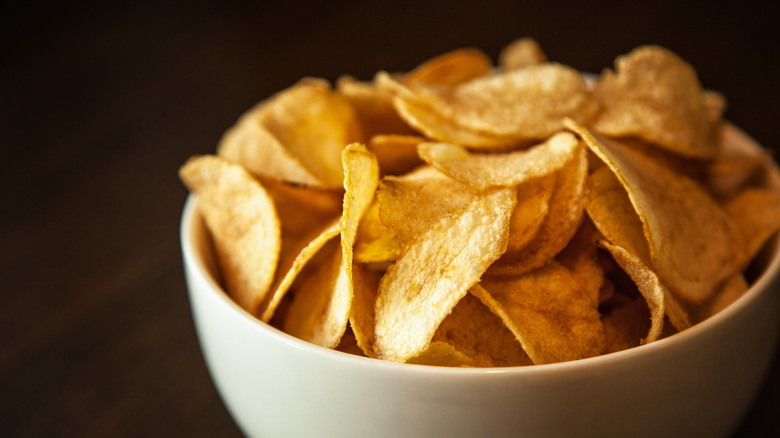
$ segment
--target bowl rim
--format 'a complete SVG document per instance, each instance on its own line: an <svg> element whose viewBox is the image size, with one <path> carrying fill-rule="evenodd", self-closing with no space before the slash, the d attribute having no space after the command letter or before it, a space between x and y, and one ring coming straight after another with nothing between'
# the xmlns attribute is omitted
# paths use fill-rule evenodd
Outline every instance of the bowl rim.
<svg viewBox="0 0 780 438"><path fill-rule="evenodd" d="M650 343L615 352L592 357L557 363L507 367L456 367L392 362L348 353L326 348L294 337L266 323L244 310L230 297L210 271L202 254L197 251L198 245L196 241L199 235L205 239L209 239L205 224L197 210L197 194L189 193L184 203L180 224L180 238L185 271L196 276L195 280L209 287L209 292L217 296L220 303L243 324L249 329L274 339L287 346L327 360L341 362L345 365L383 369L393 372L408 373L430 373L451 375L539 374L561 372L574 368L581 369L604 366L610 363L623 361L638 355L652 354L656 351L674 348L678 345L692 342L715 326L725 324L746 308L762 294L773 292L771 285L774 279L780 276L780 238L776 235L764 246L769 252L764 269L743 295L718 313L682 331ZM760 147L753 139L733 125L727 126L755 147Z"/></svg>

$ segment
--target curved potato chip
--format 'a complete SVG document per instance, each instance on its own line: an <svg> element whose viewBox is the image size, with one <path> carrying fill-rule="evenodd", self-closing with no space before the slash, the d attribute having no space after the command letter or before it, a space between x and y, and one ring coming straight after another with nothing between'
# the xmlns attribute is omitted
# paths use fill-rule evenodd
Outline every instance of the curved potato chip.
<svg viewBox="0 0 780 438"><path fill-rule="evenodd" d="M390 176L383 178L377 193L377 198L380 204L379 211L380 219L385 225L398 231L404 239L408 240L428 229L431 223L448 214L455 212L479 196L481 192L456 181L432 167L423 167L408 174L401 176Z"/></svg>
<svg viewBox="0 0 780 438"><path fill-rule="evenodd" d="M260 178L261 182L273 199L280 220L283 233L296 236L307 234L324 224L341 215L343 192L335 190L329 190L311 186L299 186L268 178Z"/></svg>
<svg viewBox="0 0 780 438"><path fill-rule="evenodd" d="M549 202L549 211L533 239L518 251L506 253L488 269L487 275L519 275L546 264L556 256L566 246L577 231L582 221L584 192L588 171L587 151L581 146L573 159L557 172L556 185Z"/></svg>
<svg viewBox="0 0 780 438"><path fill-rule="evenodd" d="M423 160L453 178L478 189L483 189L493 186L515 186L529 180L555 172L572 159L580 146L578 138L569 132L560 132L541 143L524 150L493 154L471 153L462 146L446 143L421 143L418 147L418 153Z"/></svg>
<svg viewBox="0 0 780 438"><path fill-rule="evenodd" d="M574 360L603 354L606 349L606 338L596 303L582 290L566 268L554 261L520 276L504 277L487 277L472 289L472 293L501 318L522 345L525 351L535 364L553 363Z"/></svg>
<svg viewBox="0 0 780 438"><path fill-rule="evenodd" d="M369 357L376 357L374 345L375 313L374 308L379 284L383 271L378 271L370 269L364 264L360 263L353 263L353 289L354 295L349 318L351 328L355 337L356 343L362 352Z"/></svg>
<svg viewBox="0 0 780 438"><path fill-rule="evenodd" d="M435 110L430 103L418 97L398 80L386 72L379 72L375 77L376 84L384 90L394 95L392 102L396 112L407 124L427 137L440 141L449 142L466 146L476 149L486 149L490 150L505 149L520 142L517 138L497 135L489 132L478 132L461 125L454 120Z"/></svg>
<svg viewBox="0 0 780 438"><path fill-rule="evenodd" d="M499 54L498 63L499 67L504 70L509 70L526 67L532 65L542 64L547 62L547 57L537 42L533 38L526 37L515 40L503 48Z"/></svg>
<svg viewBox="0 0 780 438"><path fill-rule="evenodd" d="M470 81L450 89L416 86L411 89L423 102L429 102L434 109L464 128L482 133L519 139L544 139L562 129L563 118L568 117L584 121L591 117L596 109L587 86L580 73L570 67L555 63L547 63L499 73Z"/></svg>
<svg viewBox="0 0 780 438"><path fill-rule="evenodd" d="M417 145L425 141L423 137L408 135L384 134L386 135L376 135L371 137L367 146L370 151L375 154L379 163L380 170L383 175L391 174L393 175L402 174L412 170L419 165L421 161L417 153Z"/></svg>
<svg viewBox="0 0 780 438"><path fill-rule="evenodd" d="M456 213L444 216L430 225L429 229L406 248L403 254L387 271L380 283L375 309L376 321L376 349L377 357L388 360L402 362L424 351L428 346L438 326L467 292L480 278L486 269L505 249L507 239L509 218L516 202L514 189L498 189L487 192Z"/></svg>
<svg viewBox="0 0 780 438"><path fill-rule="evenodd" d="M335 348L339 343L346 329L346 324L351 303L351 297L348 292L349 288L346 269L344 269L341 247L333 245L337 241L330 241L322 251L327 251L327 259L312 272L308 275L299 275L295 285L295 293L289 306L283 325L283 329L286 333L308 342L328 348Z"/></svg>
<svg viewBox="0 0 780 438"><path fill-rule="evenodd" d="M642 340L650 330L647 305L643 298L629 299L624 297L619 305L614 305L602 316L607 344L607 353L610 353L635 347L642 344Z"/></svg>
<svg viewBox="0 0 780 438"><path fill-rule="evenodd" d="M511 331L506 327L501 319L490 311L481 301L472 294L466 294L447 317L442 321L432 339L432 344L438 342L445 342L470 358L471 366L486 367L517 366L533 365L533 363Z"/></svg>
<svg viewBox="0 0 780 438"><path fill-rule="evenodd" d="M586 204L586 212L605 238L601 243L611 254L620 267L630 276L645 299L650 310L651 328L643 342L653 342L661 336L664 322L664 315L668 315L673 325L680 331L691 325L687 313L672 296L668 288L653 270L648 242L644 234L642 222L633 207L626 191L609 168L604 167L593 173L589 180L589 194Z"/></svg>
<svg viewBox="0 0 780 438"><path fill-rule="evenodd" d="M280 303L300 273L307 264L325 245L339 234L340 229L338 223L338 219L334 219L323 227L314 231L311 236L305 237L297 241L297 247L292 249L288 252L289 256L281 258L277 271L275 285L271 288L272 292L269 296L268 303L262 307L261 319L266 322L272 319Z"/></svg>
<svg viewBox="0 0 780 438"><path fill-rule="evenodd" d="M430 343L424 351L411 358L407 359L406 363L422 365L437 366L462 367L469 367L473 366L473 359L467 355L459 351L453 346L443 341L435 341Z"/></svg>
<svg viewBox="0 0 780 438"><path fill-rule="evenodd" d="M737 273L723 282L720 286L718 292L709 300L702 305L693 309L691 313L696 322L700 322L716 314L730 305L744 294L749 289L749 284L742 273Z"/></svg>
<svg viewBox="0 0 780 438"><path fill-rule="evenodd" d="M458 49L435 57L423 63L402 77L403 84L409 85L420 83L434 84L446 87L451 87L485 75L490 72L493 66L490 58L480 50L472 48Z"/></svg>
<svg viewBox="0 0 780 438"><path fill-rule="evenodd" d="M303 163L276 138L261 125L261 119L268 102L262 102L251 109L241 116L234 126L227 130L220 140L216 151L219 156L244 167L255 176L313 186L322 185L322 181L311 171L305 167Z"/></svg>
<svg viewBox="0 0 780 438"><path fill-rule="evenodd" d="M392 261L397 259L401 252L404 242L403 238L398 231L384 225L380 219L379 211L380 205L378 200L375 200L361 221L358 227L354 250L354 257L356 262L363 263L372 263Z"/></svg>
<svg viewBox="0 0 780 438"><path fill-rule="evenodd" d="M617 58L615 62L616 73L609 71L602 74L593 93L603 106L603 111L592 126L595 131L610 136L636 136L685 156L704 158L713 158L717 151L716 136L722 110L718 110L716 100L710 93L703 91L694 68L669 50L656 46L644 46L635 49L626 55Z"/></svg>
<svg viewBox="0 0 780 438"><path fill-rule="evenodd" d="M752 187L744 190L723 204L724 209L736 223L738 229L741 233L746 244L747 250L742 261L742 268L755 257L769 238L780 229L780 192L776 189Z"/></svg>
<svg viewBox="0 0 780 438"><path fill-rule="evenodd" d="M566 247L556 256L556 260L569 270L585 292L597 303L601 302L602 291L605 281L605 270L600 260L598 243L602 236L590 220L584 220L577 232Z"/></svg>
<svg viewBox="0 0 780 438"><path fill-rule="evenodd" d="M557 175L553 173L542 177L533 179L517 186L517 204L512 214L510 221L509 238L507 246L507 252L518 252L528 245L538 233L550 210L550 200L555 189Z"/></svg>
<svg viewBox="0 0 780 438"><path fill-rule="evenodd" d="M273 201L263 186L242 167L215 156L199 156L189 159L180 170L180 177L190 190L198 195L198 209L203 216L214 242L226 289L241 307L253 314L267 293L274 276L281 247L281 229Z"/></svg>
<svg viewBox="0 0 780 438"><path fill-rule="evenodd" d="M261 124L291 152L309 170L316 175L325 187L341 187L343 172L341 162L342 151L348 144L362 140L362 134L355 110L347 99L332 90L324 81L304 80L273 97L268 103L261 117Z"/></svg>
<svg viewBox="0 0 780 438"><path fill-rule="evenodd" d="M393 106L393 95L388 91L377 86L371 82L359 81L350 76L342 76L337 79L336 86L337 92L344 96L354 107L365 137L369 138L375 135L388 134L412 135L416 132L400 118Z"/></svg>
<svg viewBox="0 0 780 438"><path fill-rule="evenodd" d="M745 245L734 222L701 186L692 180L676 174L647 157L615 141L590 133L587 129L570 120L568 124L583 138L588 146L612 171L624 187L643 224L644 232L649 244L653 269L676 296L688 302L699 303L707 299L715 290L717 284L737 271L745 260Z"/></svg>

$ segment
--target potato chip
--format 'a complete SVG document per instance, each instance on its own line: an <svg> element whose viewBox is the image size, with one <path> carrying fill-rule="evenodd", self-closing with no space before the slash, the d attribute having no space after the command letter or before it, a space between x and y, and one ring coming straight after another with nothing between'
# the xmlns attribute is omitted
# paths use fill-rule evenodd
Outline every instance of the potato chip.
<svg viewBox="0 0 780 438"><path fill-rule="evenodd" d="M533 239L519 251L507 252L487 270L487 275L519 275L546 264L556 256L566 246L577 231L582 221L584 192L588 169L588 162L585 148L581 146L573 159L557 172L556 185L551 197L548 213Z"/></svg>
<svg viewBox="0 0 780 438"><path fill-rule="evenodd" d="M617 142L591 133L585 128L569 120L569 125L580 134L590 148L612 171L624 187L643 224L645 235L649 243L653 269L677 296L688 302L699 303L707 299L715 291L716 285L740 269L745 257L746 249L734 222L701 186L689 178L674 173L648 157Z"/></svg>
<svg viewBox="0 0 780 438"><path fill-rule="evenodd" d="M287 235L299 236L310 233L324 224L341 215L343 193L339 190L328 190L315 187L294 185L267 178L260 178L261 182L273 199L280 220L283 233Z"/></svg>
<svg viewBox="0 0 780 438"><path fill-rule="evenodd" d="M509 238L507 246L507 252L511 253L520 251L524 248L536 237L550 210L550 200L555 189L557 178L557 174L553 173L548 175L530 180L517 186L517 203L510 220Z"/></svg>
<svg viewBox="0 0 780 438"><path fill-rule="evenodd" d="M617 58L615 62L616 73L605 71L601 76L593 93L604 109L592 126L595 131L608 136L637 136L682 155L709 159L716 155L717 149L716 135L721 116L722 108L718 109L719 101L709 92L703 91L695 71L689 64L667 49L655 46L644 46L635 49L628 54Z"/></svg>
<svg viewBox="0 0 780 438"><path fill-rule="evenodd" d="M780 190L756 187L747 188L724 203L723 208L736 223L746 245L746 251L743 255L742 264L742 268L757 255L768 239L780 229Z"/></svg>
<svg viewBox="0 0 780 438"><path fill-rule="evenodd" d="M396 175L405 173L413 169L422 163L417 153L417 145L425 141L424 137L408 135L402 135L386 134L384 135L376 135L371 137L367 146L370 151L375 154L379 163L380 171L382 175Z"/></svg>
<svg viewBox="0 0 780 438"><path fill-rule="evenodd" d="M409 89L417 102L426 103L445 117L465 128L476 132L517 139L544 139L562 129L563 118L569 117L584 121L592 116L596 109L581 74L570 67L555 63L545 63L520 69L500 72L469 81L450 89L439 88L417 84Z"/></svg>
<svg viewBox="0 0 780 438"><path fill-rule="evenodd" d="M433 337L432 343L443 342L451 346L461 353L469 357L470 366L484 367L523 366L533 364L521 345L499 317L494 314L477 298L471 294L466 294L447 317L441 323Z"/></svg>
<svg viewBox="0 0 780 438"><path fill-rule="evenodd" d="M295 293L290 304L283 326L285 332L308 342L328 348L335 348L339 343L346 329L348 315L352 297L348 294L351 287L348 283L347 273L343 265L342 252L337 240L331 240L322 251L327 251L328 256L325 262L320 265L308 275L299 275L294 287Z"/></svg>
<svg viewBox="0 0 780 438"><path fill-rule="evenodd" d="M391 176L383 178L377 193L377 198L380 204L379 213L381 221L387 226L398 231L405 240L422 233L429 228L431 223L444 216L455 212L479 196L481 192L456 181L432 167L423 167L411 173L399 177Z"/></svg>
<svg viewBox="0 0 780 438"><path fill-rule="evenodd" d="M605 280L605 270L600 258L598 242L603 237L590 220L584 220L579 229L567 246L556 256L556 260L569 270L585 292L597 303L601 302Z"/></svg>
<svg viewBox="0 0 780 438"><path fill-rule="evenodd" d="M453 346L443 341L435 341L430 343L424 351L417 355L407 360L406 363L422 365L437 366L460 367L469 367L473 366L473 359L467 355L459 351Z"/></svg>
<svg viewBox="0 0 780 438"><path fill-rule="evenodd" d="M262 116L268 104L264 102L257 105L241 116L234 126L227 130L220 140L217 150L219 156L242 166L256 176L306 185L319 186L323 184L319 177L310 170L290 151L261 124Z"/></svg>
<svg viewBox="0 0 780 438"><path fill-rule="evenodd" d="M402 82L407 85L413 85L418 83L433 84L445 87L451 87L485 75L490 72L493 66L490 58L481 50L469 48L451 51L433 58L425 62L407 74L403 75Z"/></svg>
<svg viewBox="0 0 780 438"><path fill-rule="evenodd" d="M374 310L379 282L384 272L370 269L366 264L358 263L353 263L353 302L350 311L349 321L354 335L356 344L365 355L369 357L376 357L374 345L375 312Z"/></svg>
<svg viewBox="0 0 780 438"><path fill-rule="evenodd" d="M358 118L365 138L370 138L376 135L387 134L412 135L416 132L400 118L393 107L393 95L388 91L377 86L373 83L360 81L350 76L342 76L337 79L336 90L350 102L355 109Z"/></svg>
<svg viewBox="0 0 780 438"><path fill-rule="evenodd" d="M287 252L288 256L280 259L275 282L271 289L273 293L269 294L267 302L262 308L261 320L268 322L273 318L277 308L300 273L313 257L329 242L338 235L340 230L338 220L337 218L309 235L295 241L296 245Z"/></svg>
<svg viewBox="0 0 780 438"><path fill-rule="evenodd" d="M419 155L425 161L451 177L478 189L483 189L493 186L514 186L538 177L545 176L558 170L571 160L580 147L579 140L569 132L562 132L554 135L544 142L524 150L493 154L471 153L462 146L448 143L423 143L418 146Z"/></svg>
<svg viewBox="0 0 780 438"><path fill-rule="evenodd" d="M274 276L281 245L281 230L273 201L263 186L241 167L215 156L192 157L180 169L180 177L190 190L198 195L198 207L212 236L226 289L241 307L253 314L267 293Z"/></svg>
<svg viewBox="0 0 780 438"><path fill-rule="evenodd" d="M378 200L375 200L362 219L358 227L354 250L354 257L356 262L363 263L376 263L392 261L396 260L400 254L404 243L404 239L400 233L392 228L388 227L382 223L379 213L380 204Z"/></svg>
<svg viewBox="0 0 780 438"><path fill-rule="evenodd" d="M643 298L635 298L621 297L618 304L612 303L609 309L602 317L607 345L607 352L610 353L628 349L641 345L642 341L650 330L648 311L646 303Z"/></svg>
<svg viewBox="0 0 780 438"><path fill-rule="evenodd" d="M723 310L734 302L743 295L749 289L749 285L744 275L740 272L727 279L721 284L717 293L707 301L701 305L696 307L691 311L692 317L695 323L701 322Z"/></svg>
<svg viewBox="0 0 780 438"><path fill-rule="evenodd" d="M457 213L446 215L431 224L427 230L406 247L404 253L387 271L380 283L375 309L376 319L376 349L377 357L388 360L402 362L424 351L430 343L438 326L458 302L479 279L487 267L502 254L506 246L509 219L516 201L514 190L504 188L489 191L478 197Z"/></svg>
<svg viewBox="0 0 780 438"><path fill-rule="evenodd" d="M552 261L546 265L520 276L496 277L486 277L471 291L496 314L500 317L522 345L525 351L535 364L553 363L574 360L603 354L607 348L604 330L596 304L579 286L568 270L557 262Z"/></svg>
<svg viewBox="0 0 780 438"><path fill-rule="evenodd" d="M532 65L542 64L547 62L547 57L537 42L533 38L526 37L515 40L503 48L499 54L498 63L499 67L503 70L511 70L526 67Z"/></svg>
<svg viewBox="0 0 780 438"><path fill-rule="evenodd" d="M518 139L508 136L502 136L487 132L478 132L465 127L443 114L437 111L429 104L421 101L397 79L385 72L381 72L376 75L374 80L378 87L394 95L392 102L394 108L397 113L407 124L427 137L435 140L453 143L477 149L504 149L518 143Z"/></svg>

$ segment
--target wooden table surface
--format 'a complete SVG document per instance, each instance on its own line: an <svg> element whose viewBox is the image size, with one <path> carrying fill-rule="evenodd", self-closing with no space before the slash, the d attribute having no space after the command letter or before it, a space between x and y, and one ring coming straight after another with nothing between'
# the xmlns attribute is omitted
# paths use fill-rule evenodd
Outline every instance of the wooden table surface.
<svg viewBox="0 0 780 438"><path fill-rule="evenodd" d="M177 176L177 169L191 154L212 152L221 134L246 108L307 75L333 80L345 73L367 80L378 70L403 71L434 55L459 47L476 46L495 57L501 47L519 36L534 36L552 59L586 71L601 71L617 56L640 44L657 43L672 49L696 66L704 86L724 92L730 102L726 116L767 147L780 149L777 31L773 14L742 1L700 10L681 1L582 3L473 1L388 2L383 6L370 6L370 2L233 2L88 2L79 6L28 2L2 18L4 43L0 87L0 144L2 148L2 297L0 331L6 334L0 350L0 412L5 436L239 436L208 376L196 339L185 290L178 234L179 220L186 193ZM776 360L763 388L736 437L780 436L780 364Z"/></svg>

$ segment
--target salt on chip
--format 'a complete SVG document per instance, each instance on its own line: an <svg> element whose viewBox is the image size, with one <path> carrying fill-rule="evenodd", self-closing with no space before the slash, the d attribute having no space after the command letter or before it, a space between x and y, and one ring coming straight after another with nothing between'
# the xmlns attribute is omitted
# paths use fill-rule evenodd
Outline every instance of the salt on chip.
<svg viewBox="0 0 780 438"><path fill-rule="evenodd" d="M472 153L462 146L448 143L423 143L418 146L418 151L421 158L451 177L478 189L483 189L493 186L514 186L538 177L545 176L558 170L571 160L580 147L579 139L569 132L560 132L541 143L527 149L501 153Z"/></svg>
<svg viewBox="0 0 780 438"><path fill-rule="evenodd" d="M552 261L546 265L520 276L498 277L485 277L472 291L479 299L501 318L519 341L534 364L546 364L580 359L603 354L606 348L604 329L596 304L579 286L568 270L557 262Z"/></svg>
<svg viewBox="0 0 780 438"><path fill-rule="evenodd" d="M204 219L213 239L226 289L241 307L254 314L267 293L273 279L281 247L281 229L273 201L263 186L242 167L215 156L192 157L180 169L180 177L190 190L198 195L198 208Z"/></svg>
<svg viewBox="0 0 780 438"><path fill-rule="evenodd" d="M700 303L712 295L720 282L740 269L745 259L746 249L735 223L729 216L699 184L660 165L651 158L613 140L592 133L569 119L568 125L581 136L588 146L612 171L624 187L634 208L640 217L649 246L653 269L677 297L692 303Z"/></svg>
<svg viewBox="0 0 780 438"><path fill-rule="evenodd" d="M604 109L592 126L595 131L610 136L637 136L682 155L701 158L713 158L717 152L716 137L723 108L718 109L718 99L702 89L694 68L669 50L656 46L644 46L635 49L629 53L616 59L616 72L606 71L602 74L593 93Z"/></svg>
<svg viewBox="0 0 780 438"><path fill-rule="evenodd" d="M490 58L482 50L471 48L464 48L455 50L430 59L403 76L402 81L407 85L419 83L433 84L446 87L451 87L485 75L490 72L493 66Z"/></svg>
<svg viewBox="0 0 780 438"><path fill-rule="evenodd" d="M396 262L388 268L380 283L375 309L376 321L376 353L379 358L393 361L402 362L419 354L427 348L437 328L454 307L480 278L487 267L502 254L506 246L509 219L516 201L514 190L503 188L489 191L478 197L458 212L440 218L410 244Z"/></svg>
<svg viewBox="0 0 780 438"><path fill-rule="evenodd" d="M573 158L557 172L555 188L550 199L548 212L533 239L518 251L507 252L487 270L487 275L519 275L546 264L556 256L568 243L578 230L583 217L583 206L585 185L588 172L588 160L585 148L581 145Z"/></svg>

